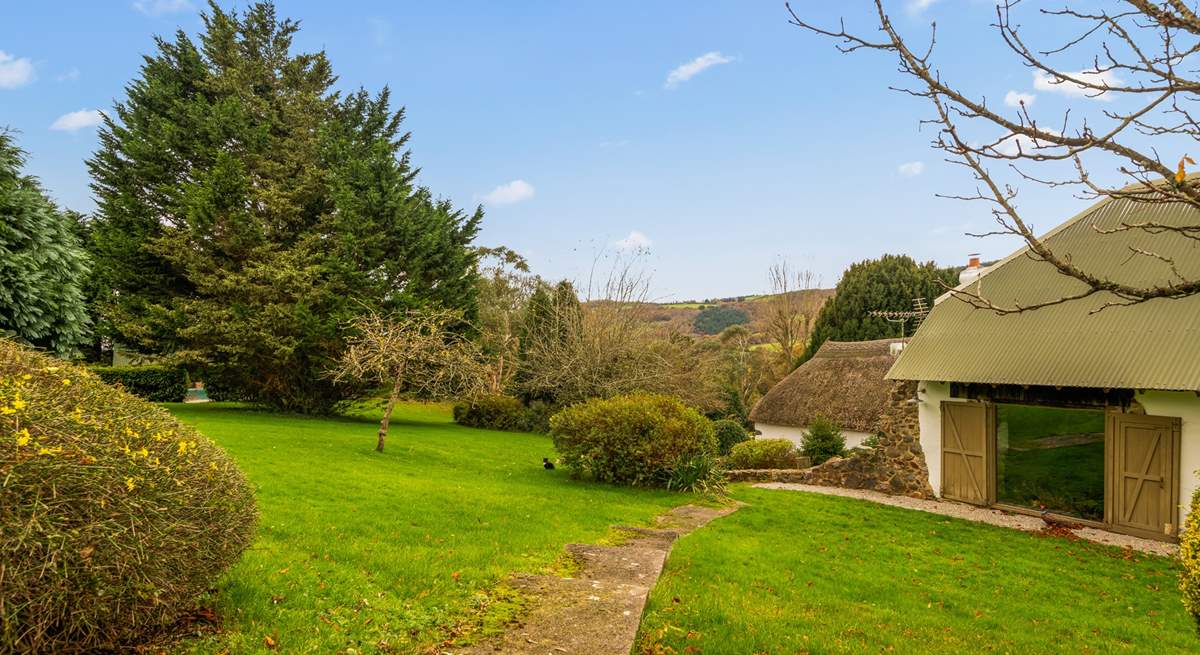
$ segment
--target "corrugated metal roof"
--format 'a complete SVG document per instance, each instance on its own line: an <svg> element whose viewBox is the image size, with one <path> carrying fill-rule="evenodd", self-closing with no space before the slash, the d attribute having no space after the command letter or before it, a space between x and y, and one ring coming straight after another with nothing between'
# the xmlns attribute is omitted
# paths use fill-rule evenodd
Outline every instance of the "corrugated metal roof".
<svg viewBox="0 0 1200 655"><path fill-rule="evenodd" d="M1177 390L1200 390L1200 295L1176 300L1162 299L1090 313L1115 297L1105 293L1084 299L1016 314L1003 315L970 306L966 301L947 295L938 301L888 374L888 378L1005 384ZM1101 235L1096 229L1112 229L1126 222L1153 221L1169 225L1200 224L1200 211L1179 203L1153 204L1107 198L1047 234L1042 240L1057 256L1068 258L1082 269L1133 285L1155 285L1172 278L1169 264L1150 257L1133 254L1131 248L1141 248L1174 259L1179 272L1190 279L1200 276L1200 242L1172 233L1151 235L1141 229ZM1049 264L1029 258L1024 248L989 268L970 288L997 305L1031 304L1085 291L1085 284L1059 273Z"/></svg>

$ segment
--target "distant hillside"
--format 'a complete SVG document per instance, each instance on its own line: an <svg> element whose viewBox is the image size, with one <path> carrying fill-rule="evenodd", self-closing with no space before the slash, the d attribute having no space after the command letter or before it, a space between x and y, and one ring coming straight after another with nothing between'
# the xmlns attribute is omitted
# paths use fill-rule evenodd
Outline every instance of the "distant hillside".
<svg viewBox="0 0 1200 655"><path fill-rule="evenodd" d="M705 308L721 306L735 307L743 310L747 313L751 330L756 332L755 325L764 319L776 294L759 294L721 298L717 298L666 303L655 303L649 313L651 320L662 325L664 329L686 334L698 334L694 328L694 323L698 314ZM805 290L792 293L818 296L822 302L833 295L834 288Z"/></svg>

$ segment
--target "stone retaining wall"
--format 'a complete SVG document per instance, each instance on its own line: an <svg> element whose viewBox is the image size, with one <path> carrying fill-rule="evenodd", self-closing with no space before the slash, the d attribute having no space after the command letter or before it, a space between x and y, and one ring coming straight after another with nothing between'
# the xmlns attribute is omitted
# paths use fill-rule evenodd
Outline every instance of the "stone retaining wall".
<svg viewBox="0 0 1200 655"><path fill-rule="evenodd" d="M892 383L884 413L881 417L877 445L872 448L855 450L845 457L835 457L817 466L794 469L744 469L727 471L727 479L732 482L773 482L796 483L877 491L890 494L929 499L935 498L929 483L928 471L919 439L919 413L916 381L898 381Z"/></svg>
<svg viewBox="0 0 1200 655"><path fill-rule="evenodd" d="M898 381L892 383L886 408L881 419L878 443L874 448L856 451L845 457L835 457L822 464L805 470L793 481L815 485L874 490L890 494L922 498L934 498L928 479L928 471L919 439L919 419L915 381Z"/></svg>

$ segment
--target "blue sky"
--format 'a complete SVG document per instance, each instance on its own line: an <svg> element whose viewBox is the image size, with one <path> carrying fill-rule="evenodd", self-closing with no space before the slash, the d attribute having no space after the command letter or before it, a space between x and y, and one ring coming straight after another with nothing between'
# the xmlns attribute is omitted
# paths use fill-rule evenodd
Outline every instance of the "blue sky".
<svg viewBox="0 0 1200 655"><path fill-rule="evenodd" d="M626 246L645 246L638 262L652 275L655 298L702 298L764 291L768 266L779 258L814 272L830 287L849 263L891 252L958 265L974 250L994 259L1016 248L1014 240L967 238L965 231L987 231L991 220L986 207L934 197L971 189L967 173L942 161L917 123L928 111L923 102L886 89L901 80L886 55L839 55L830 42L789 26L780 0L540 2L419 2L278 0L279 13L303 21L297 48L327 51L344 88L391 86L394 100L406 106L414 160L422 169L421 182L464 208L484 203L487 217L479 243L516 248L545 277L583 279L596 260L609 261ZM47 3L0 0L0 124L19 130L18 142L30 153L30 168L62 205L84 212L93 208L84 161L97 146L90 117L118 100L156 36L199 29L198 0L103 0ZM941 69L967 89L1000 103L1009 91L1035 96L1037 109L1066 107L1065 93L1034 89L1033 75L1004 53L992 29L993 4L969 0L889 2L897 26L915 36L938 20ZM1068 193L1028 189L1021 205L1039 228L1048 229L1084 206ZM799 2L794 3L803 16L832 26L844 13L850 27L871 30L865 3Z"/></svg>

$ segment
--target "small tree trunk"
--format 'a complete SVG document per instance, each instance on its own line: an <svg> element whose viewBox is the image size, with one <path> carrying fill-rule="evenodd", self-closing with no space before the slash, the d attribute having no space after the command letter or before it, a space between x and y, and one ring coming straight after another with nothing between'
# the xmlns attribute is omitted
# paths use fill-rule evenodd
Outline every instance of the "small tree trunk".
<svg viewBox="0 0 1200 655"><path fill-rule="evenodd" d="M385 443L390 420L401 389L401 385L398 379L392 389L378 432L378 439L376 448L377 452L383 452L385 447Z"/></svg>

